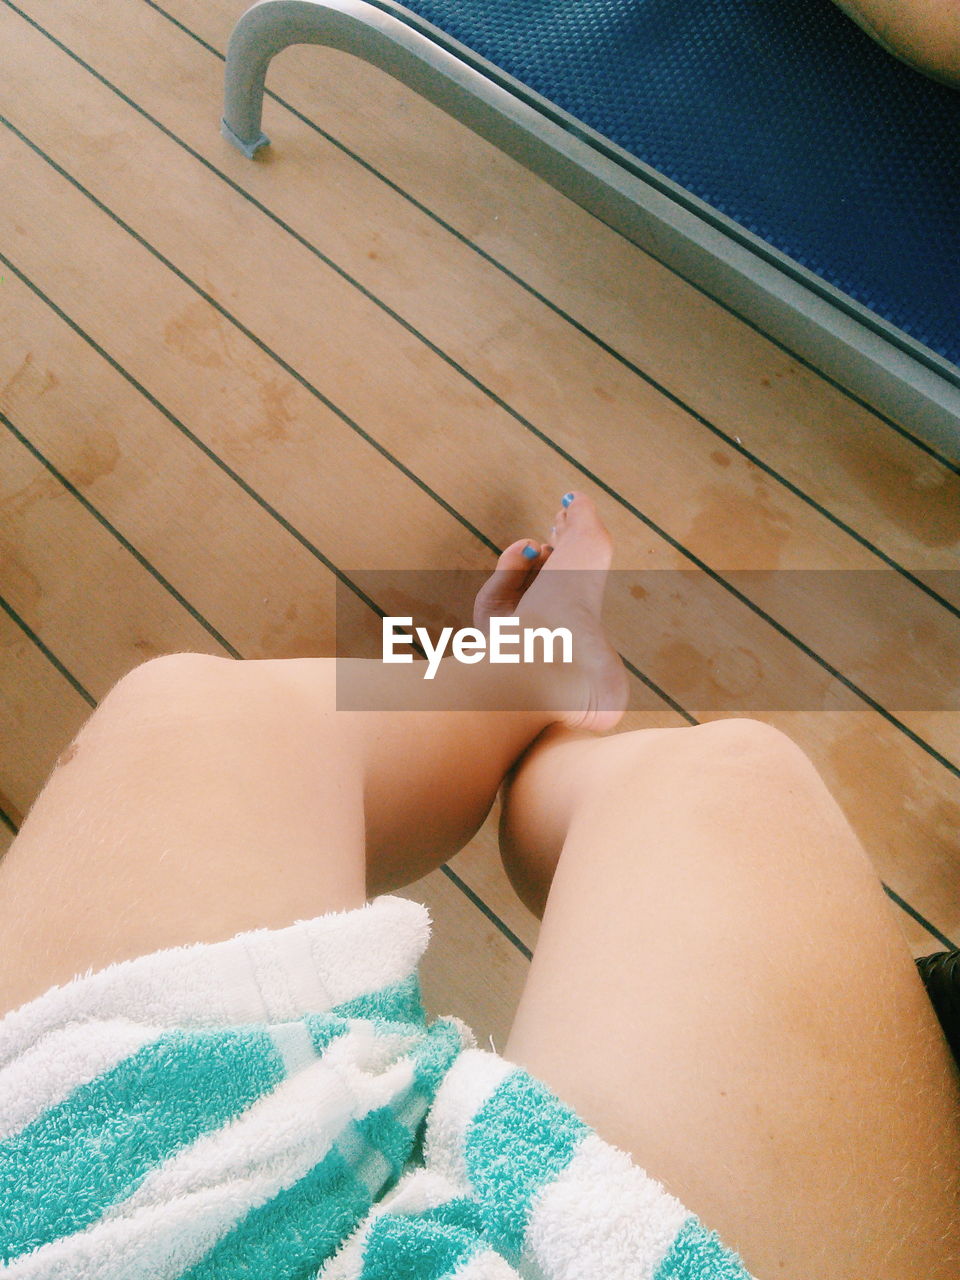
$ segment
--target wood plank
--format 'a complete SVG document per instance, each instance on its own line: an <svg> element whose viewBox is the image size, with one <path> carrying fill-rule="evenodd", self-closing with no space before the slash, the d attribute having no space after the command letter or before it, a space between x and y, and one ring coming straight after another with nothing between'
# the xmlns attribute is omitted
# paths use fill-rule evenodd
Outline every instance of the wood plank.
<svg viewBox="0 0 960 1280"><path fill-rule="evenodd" d="M142 660L164 653L187 651L223 654L223 648L141 565L22 444L6 431L0 431L0 501L4 516L0 539L4 597L20 616L55 649L56 655L99 702L110 686L102 678L103 670L123 674Z"/></svg>
<svg viewBox="0 0 960 1280"><path fill-rule="evenodd" d="M91 253L103 240L105 236L109 239L106 229L107 224L104 215L97 215L104 225L95 235L88 235L84 247L82 264L77 261L76 254L72 258L67 251L66 256L70 263L69 267L61 270L60 288L69 285L74 292L71 296L71 305L89 311L91 307L98 315L99 323L116 328L115 318L115 304L112 298L108 307L103 299L96 299L95 291L78 287L77 276L82 267L93 272L93 279L97 278L97 259L91 259ZM876 831L872 826L869 812L863 813L866 807L863 792L863 777L857 776L852 788L854 795L854 806L858 811L854 818L862 837L881 867L881 873L885 874L882 858L886 856L893 860L897 860L902 864L904 856L902 851L906 846L902 838L904 826L909 826L909 821L902 815L898 829ZM901 885L895 877L887 875L887 879L901 892L924 910L922 896L912 891L915 876L925 881L931 876L939 883L943 881L944 893L955 894L956 877L947 871L932 869L928 867L919 872L915 866L909 872L912 885ZM65 225L60 231L59 240L74 227L76 218L89 220L92 215L89 209L85 209L83 201L74 199L64 184L55 185L56 194L53 198L53 203L64 211ZM526 476L534 467L518 465L516 453L509 460L509 468L504 467L503 456L505 454L504 443L507 438L505 432L497 439L497 447L492 454L488 454L488 464L492 464L502 469L505 482L508 474L513 484L505 483L503 487L508 490L516 484L516 476ZM19 251L23 251L31 242L31 235L36 233L36 218L15 224L20 228L11 239ZM49 245L32 262L30 269L37 272L42 276L49 273L54 264ZM465 482L464 472L458 471L455 477L450 483L450 490L455 491L458 484L475 498L475 486L471 489ZM138 342L128 341L128 334L126 330L116 333L112 339L114 345L127 343L130 348L142 345L142 333ZM829 744L825 736L819 733L820 743L815 740L808 740L803 743L816 759L818 745L823 748L827 748ZM456 467L461 461L461 454L453 449L443 450L443 461L448 467L452 464ZM425 407L435 403L434 388L428 385L427 390L430 394L418 397L418 406L422 413ZM44 211L44 215L48 217L51 204L51 192L47 191L40 199L36 209ZM37 196L37 192L30 192L28 184L20 184L19 199ZM19 166L24 170L34 165L34 157L28 158L25 149ZM937 779L932 787L924 787L925 798L935 792L937 787L943 785L942 779ZM435 461L429 452L421 452L419 462L428 463ZM397 440L401 442L403 422L390 423L398 432ZM161 377L163 370L155 362L151 369L153 377ZM113 252L107 252L105 258L111 262L116 262ZM930 761L924 761L920 766L920 772L930 767ZM946 852L946 858L955 857L955 852L951 849ZM634 547L630 550L635 552L637 533L633 530ZM542 474L544 468L542 464L535 470L538 475ZM949 920L957 914L951 905ZM177 174L187 183L188 174ZM131 358L135 360L138 353L131 349ZM149 297L154 295L149 288L144 291ZM410 436L410 425L406 423L406 434ZM464 397L464 404L469 405L470 401L468 397ZM129 273L125 270L124 275L125 280L129 280ZM939 846L933 845L935 852L939 855ZM928 807L930 802L928 797L923 803ZM133 246L123 250L125 256ZM900 746L897 750L914 750ZM380 410L382 416L383 410L383 403L381 399ZM849 797L842 794L845 804ZM286 273L288 281L290 277L289 267ZM856 765L847 767L859 770ZM49 174L42 181L49 181ZM218 196L213 195L214 205ZM888 849L889 853L885 855L883 849ZM305 306L304 315L309 310ZM136 320L140 321L140 316L136 315ZM283 333L278 327L277 333ZM516 523L511 532L516 530ZM865 791L869 795L869 787ZM138 259L138 273L140 268ZM31 230L28 232L28 223ZM942 848L942 837L940 843Z"/></svg>
<svg viewBox="0 0 960 1280"><path fill-rule="evenodd" d="M833 529L819 530L822 519L768 478L559 318L324 140L312 135L309 155L287 135L304 127L282 112L285 150L265 163L249 164L212 136L206 117L217 102L210 86L211 56L152 9L123 0L106 0L93 23L82 9L30 0L31 10L121 88L298 230L488 385L533 420L588 422L614 446L638 449L648 482L643 509L674 528L670 531L711 562L727 566L777 563L770 553L774 541L784 563L820 563L816 558L790 559L799 547L777 526L796 519L807 536L833 537L830 563L839 568L837 548L845 547L853 565L871 563ZM705 486L729 518L731 500L766 510L764 528L744 527L738 539L726 519L722 541L717 538L718 523L702 510L686 523L673 494L681 466L689 489ZM164 37L176 71L150 76L154 50ZM346 208L339 194L349 182L357 189L359 209ZM959 522L958 507L946 492L942 509ZM128 37L121 47L110 35L121 20ZM476 305L464 309L460 290L467 290ZM645 422L644 436L637 440L637 420ZM943 469L942 484L958 479ZM934 506L927 491L924 510ZM955 557L939 562L954 567Z"/></svg>
<svg viewBox="0 0 960 1280"><path fill-rule="evenodd" d="M221 466L173 424L115 369L15 276L8 272L3 286L15 321L0 337L0 408L64 477L245 657L306 656L333 652L334 581L329 570ZM98 692L110 686L126 669L123 662L109 661L101 644L76 659L86 663L85 678ZM201 431L214 428L216 402L205 415L198 406L191 416ZM283 502L283 490L254 468L251 479L263 483L271 498ZM237 432L235 461L242 462L243 441ZM90 615L81 630L97 623L98 615ZM262 422L262 408L247 415ZM258 370L253 362L250 381L255 384ZM327 496L321 479L317 482L321 498ZM255 348L243 357L254 362ZM306 431L316 424L307 417Z"/></svg>
<svg viewBox="0 0 960 1280"><path fill-rule="evenodd" d="M425 1007L431 1016L450 1012L466 1021L476 1036L478 1047L489 1049L492 1035L494 1048L502 1053L528 970L528 963L496 927L486 920L439 870L404 888L399 895L426 904L434 921L434 934L421 968Z"/></svg>
<svg viewBox="0 0 960 1280"><path fill-rule="evenodd" d="M749 546L753 563L765 568L795 564L829 565L832 569L882 567L882 563L788 494L774 509L766 509L772 483L761 471L729 452L727 474L734 487L727 490L697 472L706 457L712 475L716 469L703 444L703 428L658 397L650 399L648 386L616 365L612 371L622 382L609 402L610 414L594 410L594 426L601 444L585 437L582 428L589 407L576 401L578 391L589 384L597 370L578 366L576 346L585 344L581 335L547 315L556 333L542 327L531 346L535 353L517 369L508 368L510 390L536 398L552 435L579 458L606 449L605 475L626 470L626 435L632 411L670 433L670 448L665 438L639 440L626 482L618 487L651 518L663 522L668 507L675 512L685 505L694 508L705 493L714 493L724 517L704 520L731 556ZM930 705L955 707L958 694L955 681L949 678L940 703L929 689L930 673L939 670L932 649L956 653L956 620L943 613L928 599L891 575L890 586L903 586L904 606L876 608L873 592L864 592L860 616L853 626L832 627L825 635L805 603L785 614L783 619L832 663L856 679L881 704L913 706L898 689L912 663L912 684L934 700ZM172 78L165 72L160 85L173 81L179 90L162 98L164 116L179 132L197 133L195 121L203 115L202 75L205 65L201 51L150 9L137 8L144 22L162 25L142 31L142 65L137 62L134 43L124 44L123 57L107 69L141 87L151 108L156 107L146 75L157 41L166 32L185 61ZM307 229L314 237L329 237L337 216L335 207L324 204L324 192L340 187L326 171L321 182L316 165L301 163L267 175L271 199L281 192L284 216L295 218L297 209L307 209ZM458 332L449 306L431 319L452 341L458 359L468 360L470 351L482 350L490 344L480 331ZM923 721L936 735L935 746L960 760L960 734L955 721ZM102 48L87 46L95 34L78 14L66 34L93 56L109 54L110 46L101 32ZM430 263L417 257L417 239L410 228L403 257L418 280L430 278ZM233 163L242 183L265 170L245 164L238 155ZM914 637L934 635L948 623L951 630L927 648ZM488 363L494 371L508 365L508 352L501 351ZM748 495L754 522L735 519ZM763 508L772 521L761 530L754 527L756 515ZM129 0L108 0L100 16L106 24L112 5L124 6ZM201 84L194 102L182 87L194 80ZM407 304L411 296L409 281L394 284ZM458 258L451 265L451 278L461 278L464 265ZM97 119L111 105L95 94ZM663 682L646 655L638 658L657 680ZM445 291L430 290L427 301L432 308ZM434 274L442 281L436 254L430 256ZM191 141L210 151L202 132ZM108 186L104 195L112 202L120 193ZM275 254L281 252L274 235L267 238ZM453 290L456 315L466 315ZM676 499L686 476L685 503ZM124 108L116 100L111 106L118 119ZM353 244L355 262L368 260ZM313 262L318 288L324 272ZM766 705L784 705L782 697L773 696ZM898 685L891 696L888 691L892 673ZM339 308L341 293L335 288L333 306ZM150 129L144 128L142 146L147 148ZM504 308L499 304L487 314L500 316ZM338 385L338 401L350 390ZM267 195L266 183L260 181L259 195ZM690 432L681 438L680 419ZM444 381L448 394L454 394L449 378ZM895 664L888 660L891 650L898 655ZM778 524L776 546L770 535ZM77 79L78 92L83 93L83 79ZM795 675L790 676L791 687L798 687ZM862 675L850 668L863 664ZM660 467L668 459L669 473ZM872 647L864 639L877 637ZM352 229L358 220L347 217ZM834 616L826 608L822 618ZM585 354L596 358L596 348ZM798 705L811 705L802 697ZM41 55L37 46L32 60ZM636 401L637 392L647 400ZM539 367L547 359L546 371Z"/></svg>
<svg viewBox="0 0 960 1280"><path fill-rule="evenodd" d="M0 775L0 806L18 826L62 751L68 745L89 715L92 707L56 669L5 611L0 610L0 741L16 746L4 752Z"/></svg>
<svg viewBox="0 0 960 1280"><path fill-rule="evenodd" d="M446 223L714 425L900 563L913 568L956 568L960 539L960 477L731 314L408 89L349 55L314 46L288 49L271 67L268 86ZM169 14L221 52L247 0L163 0ZM332 161L321 137L301 123L294 137L273 134L283 109L268 101L269 132L276 137L275 154L264 168L269 179L304 146L310 147L319 172Z"/></svg>

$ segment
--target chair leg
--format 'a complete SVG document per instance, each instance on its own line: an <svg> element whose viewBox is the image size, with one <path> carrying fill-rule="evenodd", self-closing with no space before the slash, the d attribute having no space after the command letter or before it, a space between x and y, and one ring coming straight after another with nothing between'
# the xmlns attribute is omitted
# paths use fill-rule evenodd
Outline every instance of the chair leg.
<svg viewBox="0 0 960 1280"><path fill-rule="evenodd" d="M279 52L293 44L318 44L349 52L377 65L451 112L467 116L476 96L476 88L465 93L455 85L464 73L455 58L441 52L433 41L400 19L400 5L395 13L362 0L259 0L238 20L229 40L226 60L224 112L221 124L221 134L249 158L270 141L261 128L265 81L270 62Z"/></svg>
<svg viewBox="0 0 960 1280"><path fill-rule="evenodd" d="M339 17L321 0L260 0L242 15L231 34L226 57L224 114L221 123L221 134L249 158L270 141L261 128L263 98L267 70L274 56L290 45L297 43L333 43L327 32Z"/></svg>

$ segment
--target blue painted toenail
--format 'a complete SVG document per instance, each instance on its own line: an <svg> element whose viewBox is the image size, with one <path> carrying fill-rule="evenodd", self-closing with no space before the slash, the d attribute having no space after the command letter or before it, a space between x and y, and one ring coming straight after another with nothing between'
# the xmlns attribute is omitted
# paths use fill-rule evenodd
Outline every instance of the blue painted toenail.
<svg viewBox="0 0 960 1280"><path fill-rule="evenodd" d="M564 508L568 507L573 502L574 498L574 493L568 493L563 496L562 501L562 505Z"/></svg>
<svg viewBox="0 0 960 1280"><path fill-rule="evenodd" d="M530 559L536 558L539 553L537 549L531 545L524 546L522 553L523 557Z"/></svg>

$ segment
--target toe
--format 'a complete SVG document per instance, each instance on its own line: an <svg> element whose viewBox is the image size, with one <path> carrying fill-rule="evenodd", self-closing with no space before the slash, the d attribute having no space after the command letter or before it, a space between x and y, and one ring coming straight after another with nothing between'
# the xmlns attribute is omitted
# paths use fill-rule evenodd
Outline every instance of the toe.
<svg viewBox="0 0 960 1280"><path fill-rule="evenodd" d="M565 529L582 528L591 521L597 521L596 507L591 497L582 491L572 490L563 495L560 507L554 518L555 529L558 535Z"/></svg>
<svg viewBox="0 0 960 1280"><path fill-rule="evenodd" d="M527 567L527 577L523 587L524 592L528 589L553 551L553 547L548 543L540 544L538 554L526 561Z"/></svg>
<svg viewBox="0 0 960 1280"><path fill-rule="evenodd" d="M581 491L572 491L563 497L561 510L566 522L572 525L579 525L590 520L596 521L598 518L594 501L589 495Z"/></svg>
<svg viewBox="0 0 960 1280"><path fill-rule="evenodd" d="M512 544L505 549L498 558L496 572L528 571L540 553L540 544L532 539L522 539Z"/></svg>
<svg viewBox="0 0 960 1280"><path fill-rule="evenodd" d="M531 539L521 539L507 547L498 558L497 567L478 592L474 607L474 621L477 626L484 627L492 615L510 615L516 607L531 579L542 563L542 553L541 544Z"/></svg>
<svg viewBox="0 0 960 1280"><path fill-rule="evenodd" d="M610 546L612 541L609 533L602 521L592 498L584 493L576 492L573 500L565 512L566 521L565 530L567 534L575 534L577 541L597 548Z"/></svg>

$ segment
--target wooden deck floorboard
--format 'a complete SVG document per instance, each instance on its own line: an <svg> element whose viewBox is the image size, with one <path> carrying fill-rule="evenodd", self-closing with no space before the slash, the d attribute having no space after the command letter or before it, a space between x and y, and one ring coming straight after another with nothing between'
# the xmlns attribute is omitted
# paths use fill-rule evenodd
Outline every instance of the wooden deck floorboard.
<svg viewBox="0 0 960 1280"><path fill-rule="evenodd" d="M226 36L245 4L232 0L104 0L92 9L73 0L1 0L0 37L10 54L0 90L0 160L7 196L0 206L0 567L0 710L8 748L0 765L0 851L89 710L124 672L151 655L187 649L251 658L333 653L337 577L372 569L489 568L497 548L540 529L562 492L574 486L594 493L618 544L609 626L636 673L628 726L684 724L677 702L704 719L721 712L684 672L745 653L773 710L760 713L806 748L834 790L889 887L909 906L899 916L916 955L960 934L960 716L884 703L890 669L931 680L957 646L960 473L899 425L887 422L402 86L345 55L315 48L290 50L272 68L265 126L274 146L251 165L217 134ZM439 927L426 984L429 998L502 1044L536 937L536 922L515 898L499 866L493 820L451 864L405 891L428 902ZM899 587L896 610L840 592L832 631L788 597L734 589L743 570L876 572ZM838 673L853 686L843 710L826 696ZM462 950L488 961L482 982ZM699 570L696 591L674 573L678 569Z"/></svg>

